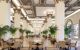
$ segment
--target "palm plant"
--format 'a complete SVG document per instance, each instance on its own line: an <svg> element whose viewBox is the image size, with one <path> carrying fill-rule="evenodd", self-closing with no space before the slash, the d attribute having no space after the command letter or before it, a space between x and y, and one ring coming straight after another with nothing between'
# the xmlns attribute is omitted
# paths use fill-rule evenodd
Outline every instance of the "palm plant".
<svg viewBox="0 0 80 50"><path fill-rule="evenodd" d="M25 29L24 31L21 27L19 30L20 33L24 33Z"/></svg>
<svg viewBox="0 0 80 50"><path fill-rule="evenodd" d="M10 26L6 25L2 27L4 30L9 31L9 27Z"/></svg>
<svg viewBox="0 0 80 50"><path fill-rule="evenodd" d="M46 35L48 32L48 30L44 30L42 33Z"/></svg>
<svg viewBox="0 0 80 50"><path fill-rule="evenodd" d="M25 32L27 35L28 37L28 33L29 34L33 33L29 30L25 30Z"/></svg>
<svg viewBox="0 0 80 50"><path fill-rule="evenodd" d="M54 27L52 26L49 27L49 31L52 35L56 35L55 34L57 30L57 27L55 25Z"/></svg>
<svg viewBox="0 0 80 50"><path fill-rule="evenodd" d="M4 35L9 31L9 27L10 26L6 25L2 27L0 27L0 38Z"/></svg>
<svg viewBox="0 0 80 50"><path fill-rule="evenodd" d="M3 34L2 27L0 27L0 38L1 38Z"/></svg>
<svg viewBox="0 0 80 50"><path fill-rule="evenodd" d="M10 27L10 30L8 31L10 31L13 36L17 30L18 29L14 27Z"/></svg>
<svg viewBox="0 0 80 50"><path fill-rule="evenodd" d="M67 26L69 27L65 27L64 32L65 30L65 35L68 36L69 34L69 33L73 31L71 27L72 26Z"/></svg>
<svg viewBox="0 0 80 50"><path fill-rule="evenodd" d="M25 30L24 31L21 27L19 30L19 31L22 35L21 36L23 39L23 34Z"/></svg>

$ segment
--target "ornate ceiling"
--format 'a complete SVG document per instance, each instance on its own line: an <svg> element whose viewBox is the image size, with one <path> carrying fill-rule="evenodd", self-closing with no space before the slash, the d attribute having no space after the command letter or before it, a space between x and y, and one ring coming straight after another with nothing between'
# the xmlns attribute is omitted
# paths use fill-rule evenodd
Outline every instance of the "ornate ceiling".
<svg viewBox="0 0 80 50"><path fill-rule="evenodd" d="M51 11L53 11L53 12L55 11L55 1L57 1L58 2L58 0L16 0L16 1L19 1L17 3L14 3L14 0L11 0L11 4L13 9L14 8L14 9L22 9L24 12L23 12L25 15L27 15L28 17L32 19L29 19L30 22L31 22L31 23L34 27L40 28L42 25L45 25L46 22L45 22L47 19L44 19L47 18L46 16L48 15L45 14L45 11L50 9ZM67 16L79 9L80 9L80 0L64 0L65 3L65 16ZM54 18L55 14L52 13L53 15L52 15L52 18ZM34 19L36 18L37 20ZM34 18L33 20L32 18ZM16 4L19 3L19 4ZM38 22L41 21L41 22ZM18 5L16 6L16 5ZM40 19L42 19L40 20ZM25 13L24 13L25 12Z"/></svg>
<svg viewBox="0 0 80 50"><path fill-rule="evenodd" d="M42 13L44 12L40 12L41 10L39 12L39 9L44 9L42 10L46 9L50 9L55 7L55 3L54 0L18 0L21 5L20 5L25 11L29 17L33 18L37 17L42 18L46 16L42 14L43 15L38 15L38 12ZM80 8L80 0L65 0L65 8L66 6L65 11L66 15L65 13L66 16L70 14ZM15 5L14 4L14 6L15 6Z"/></svg>

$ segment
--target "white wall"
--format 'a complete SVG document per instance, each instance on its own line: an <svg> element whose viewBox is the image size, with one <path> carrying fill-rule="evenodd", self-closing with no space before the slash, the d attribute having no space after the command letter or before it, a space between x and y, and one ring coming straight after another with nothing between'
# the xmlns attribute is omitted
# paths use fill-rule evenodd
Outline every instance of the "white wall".
<svg viewBox="0 0 80 50"><path fill-rule="evenodd" d="M80 11L76 10L78 11L76 11L73 13L72 14L74 15L70 15L65 19L65 23L68 19L71 19L73 23L74 28L74 32L72 36L73 36L74 39L74 35L78 34L77 37L79 34L79 25L80 15ZM75 13L76 12L78 13Z"/></svg>

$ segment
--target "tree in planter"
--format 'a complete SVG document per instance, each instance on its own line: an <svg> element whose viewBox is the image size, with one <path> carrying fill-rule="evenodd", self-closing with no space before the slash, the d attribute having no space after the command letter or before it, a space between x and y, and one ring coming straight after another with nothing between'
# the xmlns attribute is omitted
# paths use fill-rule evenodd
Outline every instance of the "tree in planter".
<svg viewBox="0 0 80 50"><path fill-rule="evenodd" d="M50 34L55 36L56 30L57 32L57 27L55 26L50 26L49 29Z"/></svg>

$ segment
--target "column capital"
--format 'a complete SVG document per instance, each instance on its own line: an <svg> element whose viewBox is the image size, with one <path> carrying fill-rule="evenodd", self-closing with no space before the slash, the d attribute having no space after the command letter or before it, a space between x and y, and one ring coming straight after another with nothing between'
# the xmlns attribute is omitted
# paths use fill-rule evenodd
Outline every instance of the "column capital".
<svg viewBox="0 0 80 50"><path fill-rule="evenodd" d="M60 1L65 1L63 0L54 0L56 4L57 3Z"/></svg>
<svg viewBox="0 0 80 50"><path fill-rule="evenodd" d="M0 2L3 1L5 1L7 3L11 0L0 0Z"/></svg>

